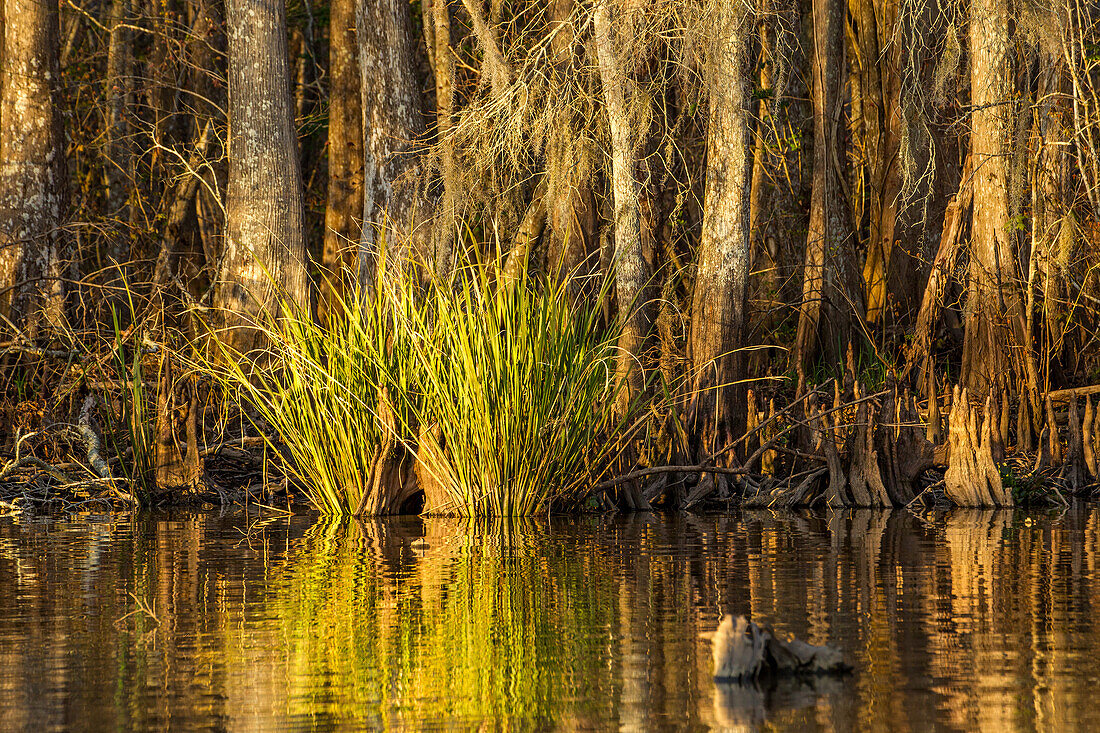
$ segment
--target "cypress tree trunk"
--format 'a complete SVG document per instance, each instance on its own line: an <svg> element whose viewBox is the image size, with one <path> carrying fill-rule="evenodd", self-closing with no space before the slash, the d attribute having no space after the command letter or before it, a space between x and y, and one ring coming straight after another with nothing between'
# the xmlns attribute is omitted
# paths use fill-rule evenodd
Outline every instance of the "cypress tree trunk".
<svg viewBox="0 0 1100 733"><path fill-rule="evenodd" d="M636 155L638 136L632 129L628 107L627 78L620 62L613 38L610 2L601 2L596 6L594 14L594 30L600 77L609 120L612 150L611 183L613 199L614 261L617 303L623 328L619 341L618 379L624 383L619 398L625 405L640 392L644 381L639 359L651 324L650 306L645 293L649 278L648 266L643 254L641 229L640 198ZM619 23L619 31L627 24Z"/></svg>
<svg viewBox="0 0 1100 733"><path fill-rule="evenodd" d="M414 149L425 128L422 96L413 65L414 53L409 5L403 0L359 0L357 18L364 138L364 176L363 225L359 259L360 280L368 290L376 285L379 269L400 271L412 255L424 256L430 234L425 223L427 207L419 192L420 164Z"/></svg>
<svg viewBox="0 0 1100 733"><path fill-rule="evenodd" d="M3 15L5 19L0 88L0 241L0 314L33 340L46 327L60 325L63 317L63 288L59 279L64 238L60 225L67 200L64 150L58 101L59 61L59 8L56 0L4 0Z"/></svg>
<svg viewBox="0 0 1100 733"><path fill-rule="evenodd" d="M644 387L644 376L641 362L644 345L652 323L651 308L647 294L649 271L644 255L641 227L640 196L636 154L638 135L631 128L627 90L628 78L621 63L612 30L611 2L600 2L594 7L593 28L601 84L609 121L611 144L611 186L613 202L614 260L617 305L622 328L618 343L619 350L617 368L620 410L625 412ZM620 497L621 506L630 510L649 510L648 503L634 484L627 484ZM616 18L618 33L629 33L629 19Z"/></svg>
<svg viewBox="0 0 1100 733"><path fill-rule="evenodd" d="M571 105L561 114L564 118L547 147L547 165L549 202L548 221L548 270L560 279L568 280L570 294L577 297L585 291L584 278L596 269L597 264L589 260L595 248L596 211L589 171L579 158L574 133L583 122L576 118L579 104ZM557 88L565 92L572 89L571 78L578 74L579 61L576 50L577 29L573 19L576 0L550 0L548 9L551 38L550 45Z"/></svg>
<svg viewBox="0 0 1100 733"><path fill-rule="evenodd" d="M1008 12L1006 0L970 0L971 84L971 151L974 173L974 202L971 232L972 244L962 363L962 382L974 396L984 397L992 380L1013 365L1011 349L1022 347L1021 308L1014 242L1008 230L1009 214L1006 160L1004 146L1007 136L1008 112L1013 90L1009 61L1010 45Z"/></svg>
<svg viewBox="0 0 1100 733"><path fill-rule="evenodd" d="M848 340L853 313L861 310L859 288L853 277L851 230L843 201L838 166L846 157L840 140L844 65L843 49L845 8L843 0L813 0L812 22L815 53L811 61L813 84L812 95L814 115L813 180L804 267L803 294L795 342L790 357L802 382L818 347L819 336L827 336L825 345L831 357L838 358Z"/></svg>
<svg viewBox="0 0 1100 733"><path fill-rule="evenodd" d="M107 107L106 123L107 153L104 168L105 184L107 188L107 215L129 222L129 213L124 210L133 168L128 137L127 114L132 103L131 90L133 70L132 33L128 25L132 23L130 9L130 0L111 0L110 35L108 50L106 87Z"/></svg>
<svg viewBox="0 0 1100 733"><path fill-rule="evenodd" d="M347 284L344 280L344 268L357 269L359 244L362 234L361 217L363 213L363 145L361 93L355 34L355 0L332 0L330 7L330 28L328 185L322 262L328 283L322 283L322 310L331 312L334 296L342 296Z"/></svg>
<svg viewBox="0 0 1100 733"><path fill-rule="evenodd" d="M738 378L743 360L735 352L741 345L749 264L750 223L749 217L752 134L750 117L749 70L751 25L748 7L740 0L722 0L718 3L716 44L708 65L712 78L710 84L710 116L707 141L707 172L703 220L692 309L690 349L693 373L693 393L690 420L698 443L697 450L703 458L727 444L735 431L731 384Z"/></svg>
<svg viewBox="0 0 1100 733"><path fill-rule="evenodd" d="M229 26L229 169L226 211L226 249L213 300L229 330L222 338L238 349L247 350L261 345L259 334L246 326L261 313L277 314L283 300L296 307L309 307L306 268L300 166L290 93L284 0L230 0L226 9Z"/></svg>

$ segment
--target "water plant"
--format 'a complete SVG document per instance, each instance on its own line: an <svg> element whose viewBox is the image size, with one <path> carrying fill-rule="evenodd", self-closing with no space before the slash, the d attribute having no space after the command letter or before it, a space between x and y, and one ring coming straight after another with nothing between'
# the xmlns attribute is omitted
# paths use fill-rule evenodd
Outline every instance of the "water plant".
<svg viewBox="0 0 1100 733"><path fill-rule="evenodd" d="M268 346L263 358L237 353L216 341L204 368L268 439L272 455L283 455L285 470L317 508L331 515L397 511L408 495L409 470L385 473L379 466L386 461L415 463L427 513L474 515L527 515L582 503L621 445L628 417L616 412L614 366L616 332L601 323L606 287L588 302L574 302L561 286L525 278L498 277L496 266L477 264L462 268L449 281L390 280L368 297L360 293L337 299L325 324L288 310L258 322ZM396 499L373 501L369 492L385 492ZM403 487L381 485L399 481Z"/></svg>
<svg viewBox="0 0 1100 733"><path fill-rule="evenodd" d="M629 417L616 412L614 368L616 329L601 324L606 285L590 300L576 302L561 285L522 276L497 278L492 266L472 265L458 271L454 283L433 283L421 307L396 308L407 320L398 323L395 330L410 336L408 352L417 381L415 393L403 392L408 399L406 414L416 420L422 469L441 487L437 497L427 496L427 511L473 515L526 515L579 504L621 446Z"/></svg>

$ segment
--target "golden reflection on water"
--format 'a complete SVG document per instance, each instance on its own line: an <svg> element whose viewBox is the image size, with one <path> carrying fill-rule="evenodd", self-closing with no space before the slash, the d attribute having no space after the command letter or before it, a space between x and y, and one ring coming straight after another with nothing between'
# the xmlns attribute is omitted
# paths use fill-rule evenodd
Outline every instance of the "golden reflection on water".
<svg viewBox="0 0 1100 733"><path fill-rule="evenodd" d="M248 523L242 517L207 514L76 521L0 520L0 729L191 729L270 730L274 728L544 730L891 730L1094 730L1100 728L1100 709L1089 702L1100 675L1100 638L1095 620L1099 513L1080 507L1060 515L983 511L941 513L849 512L828 515L749 512L732 516L657 516L473 523L460 520L322 521L303 516ZM743 614L814 643L830 642L842 648L858 671L849 678L716 687L710 678L710 653L699 632L711 631L723 613Z"/></svg>

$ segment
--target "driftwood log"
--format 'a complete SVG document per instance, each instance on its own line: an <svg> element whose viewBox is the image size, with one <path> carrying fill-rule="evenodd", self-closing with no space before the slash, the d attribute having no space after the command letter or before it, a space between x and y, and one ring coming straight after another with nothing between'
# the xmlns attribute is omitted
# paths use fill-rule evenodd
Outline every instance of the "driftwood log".
<svg viewBox="0 0 1100 733"><path fill-rule="evenodd" d="M742 616L725 615L714 634L703 635L711 640L714 665L714 677L717 682L746 682L773 675L843 674L851 671L838 650L829 646L815 646L793 638L786 640L777 638L774 634Z"/></svg>

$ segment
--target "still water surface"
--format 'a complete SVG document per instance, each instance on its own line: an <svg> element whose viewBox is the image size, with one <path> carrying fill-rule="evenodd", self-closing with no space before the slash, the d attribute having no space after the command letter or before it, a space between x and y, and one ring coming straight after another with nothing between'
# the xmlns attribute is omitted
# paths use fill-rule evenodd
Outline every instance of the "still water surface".
<svg viewBox="0 0 1100 733"><path fill-rule="evenodd" d="M748 513L725 516L637 516L502 524L413 519L339 524L303 516L256 522L239 514L145 515L72 521L0 518L0 730L228 729L725 730L1100 730L1100 543L1100 511L1078 508L1061 514L856 512L832 515ZM743 613L782 632L839 646L858 670L840 681L715 688L705 633L726 613Z"/></svg>

